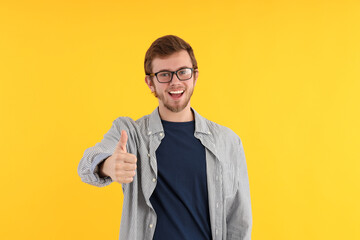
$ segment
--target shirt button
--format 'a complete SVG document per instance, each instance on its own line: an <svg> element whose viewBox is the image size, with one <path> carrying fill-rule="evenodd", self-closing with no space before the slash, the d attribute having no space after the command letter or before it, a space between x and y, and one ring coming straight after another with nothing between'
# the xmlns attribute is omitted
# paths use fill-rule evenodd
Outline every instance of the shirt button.
<svg viewBox="0 0 360 240"><path fill-rule="evenodd" d="M218 229L215 230L215 235L218 235Z"/></svg>
<svg viewBox="0 0 360 240"><path fill-rule="evenodd" d="M158 134L162 137L163 135L163 133Z"/></svg>
<svg viewBox="0 0 360 240"><path fill-rule="evenodd" d="M151 156L148 152L147 156L150 157Z"/></svg>
<svg viewBox="0 0 360 240"><path fill-rule="evenodd" d="M152 228L153 226L153 224L149 224L149 227Z"/></svg>
<svg viewBox="0 0 360 240"><path fill-rule="evenodd" d="M216 203L216 208L218 208L220 204L218 203L220 202Z"/></svg>
<svg viewBox="0 0 360 240"><path fill-rule="evenodd" d="M156 178L153 178L152 181L155 182L156 182Z"/></svg>
<svg viewBox="0 0 360 240"><path fill-rule="evenodd" d="M207 133L211 135L211 132L210 131Z"/></svg>
<svg viewBox="0 0 360 240"><path fill-rule="evenodd" d="M149 131L148 134L149 135L153 132Z"/></svg>

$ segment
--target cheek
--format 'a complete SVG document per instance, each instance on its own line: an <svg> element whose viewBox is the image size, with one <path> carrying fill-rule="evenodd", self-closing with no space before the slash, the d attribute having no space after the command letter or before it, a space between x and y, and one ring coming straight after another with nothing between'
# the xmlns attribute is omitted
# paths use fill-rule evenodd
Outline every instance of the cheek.
<svg viewBox="0 0 360 240"><path fill-rule="evenodd" d="M166 86L164 85L157 85L156 88L156 90L160 91L158 92L162 92L166 91Z"/></svg>
<svg viewBox="0 0 360 240"><path fill-rule="evenodd" d="M192 81L187 84L187 89L191 89L195 87L195 81Z"/></svg>

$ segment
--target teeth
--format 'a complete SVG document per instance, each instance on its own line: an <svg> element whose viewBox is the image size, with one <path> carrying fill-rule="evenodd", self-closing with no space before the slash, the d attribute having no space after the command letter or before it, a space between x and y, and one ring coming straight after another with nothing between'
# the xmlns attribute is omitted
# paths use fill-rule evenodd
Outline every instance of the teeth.
<svg viewBox="0 0 360 240"><path fill-rule="evenodd" d="M172 91L169 93L174 94L180 94L184 92L184 90L180 90L178 91Z"/></svg>

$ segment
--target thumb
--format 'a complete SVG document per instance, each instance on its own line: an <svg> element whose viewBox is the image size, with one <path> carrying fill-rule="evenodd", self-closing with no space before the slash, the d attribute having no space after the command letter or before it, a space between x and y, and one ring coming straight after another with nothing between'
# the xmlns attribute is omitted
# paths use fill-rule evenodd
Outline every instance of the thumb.
<svg viewBox="0 0 360 240"><path fill-rule="evenodd" d="M127 153L126 146L128 138L127 132L124 130L121 131L121 136L116 148L119 151L125 153Z"/></svg>

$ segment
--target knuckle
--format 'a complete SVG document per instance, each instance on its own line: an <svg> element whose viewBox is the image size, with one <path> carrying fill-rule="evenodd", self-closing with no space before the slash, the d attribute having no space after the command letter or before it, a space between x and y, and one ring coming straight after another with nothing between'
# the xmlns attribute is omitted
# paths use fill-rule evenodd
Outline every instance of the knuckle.
<svg viewBox="0 0 360 240"><path fill-rule="evenodd" d="M125 183L126 179L127 178L122 177L118 177L117 179L119 183Z"/></svg>
<svg viewBox="0 0 360 240"><path fill-rule="evenodd" d="M116 176L115 181L121 183L121 178L118 176Z"/></svg>
<svg viewBox="0 0 360 240"><path fill-rule="evenodd" d="M128 160L132 162L136 160L136 156L132 154L129 154L128 156Z"/></svg>
<svg viewBox="0 0 360 240"><path fill-rule="evenodd" d="M114 170L115 170L116 173L120 168L118 164L115 164Z"/></svg>
<svg viewBox="0 0 360 240"><path fill-rule="evenodd" d="M130 156L129 158L129 162L134 163L136 162L136 157L134 156Z"/></svg>
<svg viewBox="0 0 360 240"><path fill-rule="evenodd" d="M119 163L115 165L115 171L118 172L122 170L123 168L122 164L119 164Z"/></svg>
<svg viewBox="0 0 360 240"><path fill-rule="evenodd" d="M122 153L118 153L118 159L119 161L123 161L126 155L127 154Z"/></svg>
<svg viewBox="0 0 360 240"><path fill-rule="evenodd" d="M131 177L127 177L129 178L124 178L122 182L125 183L129 183L133 181L133 178Z"/></svg>

